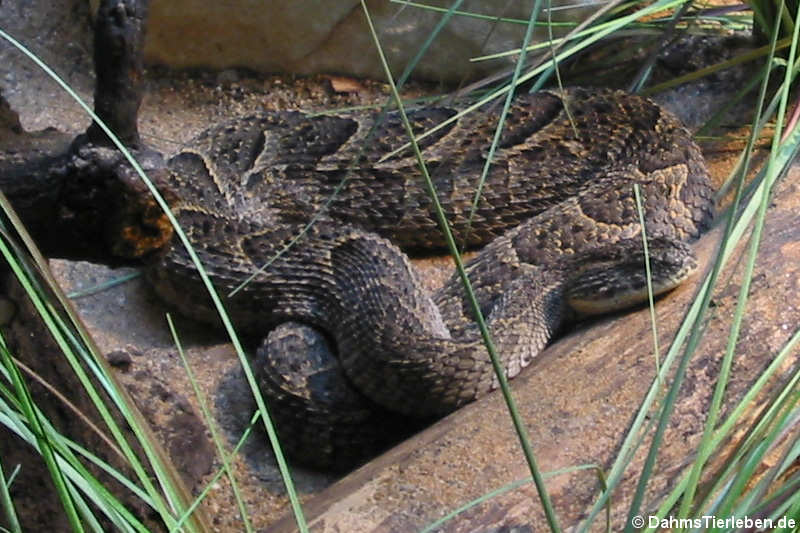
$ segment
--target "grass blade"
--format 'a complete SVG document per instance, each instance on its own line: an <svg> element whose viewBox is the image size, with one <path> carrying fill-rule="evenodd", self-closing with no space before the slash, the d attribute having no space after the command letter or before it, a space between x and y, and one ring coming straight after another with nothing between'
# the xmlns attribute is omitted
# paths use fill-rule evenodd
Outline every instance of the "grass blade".
<svg viewBox="0 0 800 533"><path fill-rule="evenodd" d="M494 135L491 142L475 192L467 221L463 242L465 249L469 239L470 229L481 198L486 179L493 162L495 152L499 144L506 120L514 95L514 91L521 74L525 59L525 51L532 37L534 27L542 6L542 0L535 0L528 23L522 46L523 51L517 59L510 85L512 89L507 92L505 101L498 120Z"/></svg>
<svg viewBox="0 0 800 533"><path fill-rule="evenodd" d="M699 481L701 471L710 453L709 446L721 407L723 396L729 377L735 350L748 297L767 207L770 189L763 190L750 244L750 249L729 335L728 342L713 395L697 457L690 474L686 492L682 499L678 515L680 519L688 517L693 502L695 489ZM785 97L782 105L779 109L774 141L772 147L768 169L774 169L776 155L780 137L780 128L785 110ZM752 144L755 139L757 118L763 103L769 78L768 72L765 72L756 118L750 139ZM737 208L747 164L746 164L738 187L733 209ZM772 40L773 48L770 58L774 53L774 44L777 38L777 27ZM796 36L789 56L794 58ZM784 89L789 89L787 83ZM768 70L771 60L767 65Z"/></svg>
<svg viewBox="0 0 800 533"><path fill-rule="evenodd" d="M529 477L508 484L504 486L489 492L459 507L422 529L419 533L430 533L436 530L453 518L466 511L480 504L525 485L533 482L533 478ZM544 479L555 477L559 475L585 470L596 470L602 483L603 477L602 470L598 465L592 464L586 464L577 466L560 469L556 471L546 472L542 475Z"/></svg>
<svg viewBox="0 0 800 533"><path fill-rule="evenodd" d="M3 509L9 529L10 533L23 533L15 511L14 504L11 498L9 490L11 484L11 480L7 480L4 475L1 461L0 464L0 506Z"/></svg>
<svg viewBox="0 0 800 533"><path fill-rule="evenodd" d="M238 484L230 466L230 455L226 453L223 443L204 396L199 387L185 354L171 316L167 313L166 317L171 334L181 360L210 432L219 457L222 462L222 467L231 485L232 492L238 508L240 516L244 524L245 530L249 533L253 530L245 504L238 487ZM201 501L198 497L187 512L178 522L175 527L179 527L183 520L190 515L191 509Z"/></svg>
<svg viewBox="0 0 800 533"><path fill-rule="evenodd" d="M438 199L438 195L428 172L404 109L396 86L380 45L365 2L360 0L369 27L377 48L401 117L408 135L425 182L425 186L434 208L438 224L444 235L451 255L456 263L456 269L465 289L468 301L477 323L498 379L527 462L541 499L550 529L555 532L560 531L555 514L533 454L524 424L515 407L503 368L501 366L479 304L476 299L448 223Z"/></svg>

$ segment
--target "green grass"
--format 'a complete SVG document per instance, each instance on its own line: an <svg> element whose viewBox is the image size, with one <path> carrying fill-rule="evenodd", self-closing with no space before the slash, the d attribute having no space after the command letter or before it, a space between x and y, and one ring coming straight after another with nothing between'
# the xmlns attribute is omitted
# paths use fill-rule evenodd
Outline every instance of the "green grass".
<svg viewBox="0 0 800 533"><path fill-rule="evenodd" d="M713 268L707 276L665 356L660 360L654 321L655 376L608 471L596 465L579 465L552 473L540 473L521 418L517 412L501 371L498 376L532 476L495 490L450 512L424 530L432 531L460 513L498 495L534 482L552 532L561 529L543 480L554 475L590 468L597 471L602 487L579 531L589 531L604 514L607 530L621 526L609 523L614 495L638 451L649 441L647 456L627 512L626 528L632 530L631 517L641 514L695 519L705 514L777 517L800 515L800 473L795 466L800 454L800 394L796 352L800 331L796 331L737 403L726 397L760 243L772 190L800 147L800 132L781 130L797 69L797 14L754 2L756 26L771 39L761 49L659 86L648 85L647 68L638 82L647 91L658 91L744 61L763 61L750 86L761 86L748 145L728 183L735 191L733 206L719 217L726 229ZM227 452L186 361L174 330L175 340L223 465L197 497L191 499L129 399L116 383L112 373L45 270L44 263L5 202L10 225L3 228L0 249L101 415L108 438L123 456L133 475L126 475L59 433L43 415L39 399L31 396L22 367L0 341L0 422L41 454L72 530L100 531L101 516L125 532L148 530L87 468L90 463L117 479L131 494L153 508L170 530L203 531L212 529L195 510L217 480L226 475L232 487L245 530L253 530L248 509L239 493L230 462L257 423L263 424L273 446L299 530L307 531L304 515L280 447L236 332L185 236L171 217L180 238L198 267L237 352L259 409L233 452ZM525 24L527 36L518 49L474 59L490 62L508 56L516 57L515 67L506 82L494 87L465 113L492 99L504 97L503 116L513 94L523 82L538 88L559 74L560 64L622 32L657 37L664 31L690 29L697 31L748 24L740 15L704 17L690 10L682 18L663 17L642 22L641 18L686 5L679 0L657 0L652 3L611 4L587 25L553 23L563 34L544 43L530 44L531 29L542 24L539 1L528 20L502 19L490 13L473 14L460 11L461 2L453 3L396 83L386 68L395 106L403 112L398 90L447 22L456 16L489 17L498 24ZM656 461L688 366L705 331L709 310L722 268L732 260L734 247L744 238L750 238L743 281L729 329L727 346L699 445L683 478L659 501L647 501L647 489L653 478ZM730 447L729 438L756 398L769 390L772 397L722 465L710 459ZM9 487L14 482L16 465L5 465L0 457L0 514L13 532L20 529ZM770 120L777 124L768 163L747 183L753 142ZM145 456L139 458L118 426L120 417L132 428ZM467 291L471 291L452 235L448 241ZM498 367L485 323L478 319L488 350ZM426 177L425 164L416 144L425 134L409 140ZM770 387L772 378L781 373L788 378L780 388ZM501 119L488 153L493 153L504 124ZM406 9L439 9L406 2ZM158 195L140 168L131 161L154 194ZM439 225L448 233L447 222L439 209ZM428 179L426 185L435 202L435 190ZM768 76L775 96L768 100ZM795 357L795 364L788 376L785 369ZM476 205L482 188L476 188Z"/></svg>
<svg viewBox="0 0 800 533"><path fill-rule="evenodd" d="M13 482L14 475L6 477L0 463L0 503L2 503L2 510L8 525L8 529L2 528L4 531L8 531L12 533L17 533L22 531L16 512L14 503L11 497L9 490ZM16 467L14 473L19 472L19 466Z"/></svg>

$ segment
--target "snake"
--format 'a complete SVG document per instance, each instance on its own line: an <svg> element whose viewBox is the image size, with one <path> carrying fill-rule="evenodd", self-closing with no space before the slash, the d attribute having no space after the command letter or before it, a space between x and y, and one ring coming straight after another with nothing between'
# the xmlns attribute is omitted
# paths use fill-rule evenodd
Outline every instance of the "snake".
<svg viewBox="0 0 800 533"><path fill-rule="evenodd" d="M577 318L628 308L677 287L698 268L691 244L713 221L713 192L701 152L680 120L649 99L617 90L577 87L517 95L507 110L489 101L464 114L459 103L422 106L406 114L437 200L429 195L414 147L409 145L403 113L362 111L314 114L297 111L273 111L227 121L207 129L168 160L142 144L135 126L142 94L141 53L147 1L104 0L96 24L96 111L119 132L155 179L238 331L247 335L256 351L251 363L280 437L297 460L318 468L349 469L382 448L391 433L411 431L491 392L500 385L479 324L481 315L498 354L500 374L511 379L528 367L559 331ZM24 134L15 119L1 142L0 185L49 255L119 264L144 259L148 280L164 301L189 317L219 325L218 314L191 256L148 191L95 123L62 154L63 136ZM474 298L467 298L464 280L456 272L434 293L426 289L407 254L439 252L450 245L439 227L438 207L458 244L476 252L463 268Z"/></svg>
<svg viewBox="0 0 800 533"><path fill-rule="evenodd" d="M451 412L497 388L499 383L460 277L456 273L436 292L427 291L406 253L432 253L447 247L400 113L381 114L365 111L317 115L294 111L275 111L233 120L207 129L167 162L168 186L177 196L172 209L239 330L261 341L253 363L261 390L294 457L315 467L348 468L379 448L387 426L415 427L415 420L431 420ZM408 119L455 241L478 252L464 267L507 379L527 368L558 331L575 318L627 308L648 299L645 252L649 261L653 293L659 295L677 286L698 268L691 244L713 221L712 191L703 158L689 131L674 116L650 100L616 90L572 88L516 96L510 107L484 180L480 183L501 108L488 103L464 115L457 105L430 106L408 111ZM188 316L213 323L219 319L187 250L172 238L148 268L148 278L162 299Z"/></svg>

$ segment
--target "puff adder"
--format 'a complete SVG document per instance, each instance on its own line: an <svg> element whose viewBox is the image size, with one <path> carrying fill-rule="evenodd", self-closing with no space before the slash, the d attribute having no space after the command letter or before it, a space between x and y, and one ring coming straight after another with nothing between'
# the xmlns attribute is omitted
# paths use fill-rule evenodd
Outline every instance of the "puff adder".
<svg viewBox="0 0 800 533"><path fill-rule="evenodd" d="M224 303L237 328L260 343L254 363L282 441L298 458L317 466L347 468L372 453L393 430L449 412L495 388L496 380L458 279L454 277L433 295L424 290L404 251L442 249L442 240L414 158L408 150L383 161L383 156L403 146L407 138L396 114L377 124L370 113L315 116L286 111L240 119L211 128L164 165L163 157L143 145L135 125L143 90L142 56L147 0L101 0L95 30L96 111L138 156L171 204L220 294L227 294L269 261L271 265ZM466 268L509 378L529 365L557 330L576 313L604 313L645 300L642 230L634 199L634 184L640 187L656 292L664 292L681 282L696 266L690 243L711 223L711 190L700 152L678 120L650 101L617 91L577 89L518 96L509 114L469 231L466 222L500 111L492 104L457 120L421 141L423 154L457 239L480 251ZM147 260L149 278L165 300L190 316L216 323L217 317L193 265L157 204L96 123L72 142L48 132L25 135L17 119L0 105L7 126L0 138L0 185L48 255L123 264ZM456 115L454 106L419 108L409 115L417 133ZM314 216L319 217L302 238L283 251Z"/></svg>
<svg viewBox="0 0 800 533"><path fill-rule="evenodd" d="M351 464L374 447L367 441L384 430L363 430L364 423L394 421L386 412L421 418L443 415L491 391L498 383L456 276L433 295L424 290L403 250L438 249L444 246L413 155L407 150L382 162L381 157L407 142L399 117L390 113L368 138L375 117L368 113L311 116L287 111L240 119L208 130L169 162L172 188L180 198L175 210L219 292L228 293L285 247L316 213L319 218L306 234L225 304L237 327L266 339L255 362L263 390L277 415L280 433L304 460L320 466ZM689 242L709 225L712 214L711 190L702 158L688 131L671 115L647 99L616 91L573 89L520 96L513 103L469 232L466 221L500 110L489 105L454 122L420 142L422 151L456 238L482 250L466 267L508 377L514 377L533 360L563 323L576 313L600 313L636 304L646 298L641 230L632 187L637 183L641 191L656 292L672 289L696 268ZM172 245L148 271L159 294L190 316L214 320L214 314L190 259L180 245ZM415 132L420 133L457 113L456 107L431 107L409 113ZM337 195L328 201L342 180L347 180Z"/></svg>

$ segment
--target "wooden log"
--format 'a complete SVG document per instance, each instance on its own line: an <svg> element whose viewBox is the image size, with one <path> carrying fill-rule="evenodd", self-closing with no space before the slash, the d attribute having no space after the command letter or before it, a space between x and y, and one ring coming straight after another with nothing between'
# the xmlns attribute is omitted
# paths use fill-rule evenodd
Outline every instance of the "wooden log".
<svg viewBox="0 0 800 533"><path fill-rule="evenodd" d="M313 532L358 531L364 532L417 531L465 503L529 475L502 398L497 392L456 412L326 489L303 506ZM536 363L512 383L515 397L531 436L541 471L548 472L590 463L608 470L656 373L649 309L644 309L604 318L565 337L543 352ZM800 228L796 223L800 193L800 171L796 167L778 187L768 217L745 318L726 395L724 417L785 344L800 323L800 272ZM692 358L648 488L645 509L655 507L690 465L699 442L738 295L746 239L743 239L720 279L702 341ZM477 506L446 523L438 531L539 531L547 528L535 488L529 483ZM579 523L600 493L596 471L581 470L549 478L546 483L563 528ZM700 275L656 304L662 359L699 284ZM614 496L611 529L621 531L649 443L649 436L638 450ZM711 264L721 232L719 227L703 238L698 247L703 272ZM800 358L796 349L770 386L777 388L796 367ZM763 394L738 424L739 430L748 426L763 404ZM270 529L276 533L295 531L294 519L288 515ZM736 443L728 443L719 458Z"/></svg>

